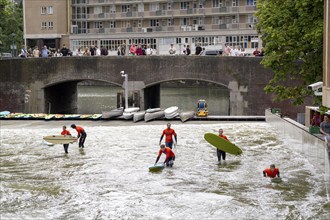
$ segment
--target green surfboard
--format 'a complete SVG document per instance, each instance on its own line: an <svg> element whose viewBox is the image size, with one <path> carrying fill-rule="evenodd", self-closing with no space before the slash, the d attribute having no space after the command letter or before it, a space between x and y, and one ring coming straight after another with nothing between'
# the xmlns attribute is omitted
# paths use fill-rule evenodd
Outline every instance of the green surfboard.
<svg viewBox="0 0 330 220"><path fill-rule="evenodd" d="M239 155L243 153L241 149L232 143L224 139L219 137L218 135L211 133L206 133L205 135L204 133L204 138L208 143L217 148L225 152L235 155Z"/></svg>

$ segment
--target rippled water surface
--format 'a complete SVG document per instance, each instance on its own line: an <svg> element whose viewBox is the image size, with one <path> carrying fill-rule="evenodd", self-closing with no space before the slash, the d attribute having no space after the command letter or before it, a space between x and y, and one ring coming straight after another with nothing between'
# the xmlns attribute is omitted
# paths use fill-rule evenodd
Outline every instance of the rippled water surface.
<svg viewBox="0 0 330 220"><path fill-rule="evenodd" d="M174 150L176 154L176 160L173 168L167 168L157 173L149 173L148 166L154 163L159 149L158 142L162 131L165 127L166 122L140 123L134 124L130 122L76 122L84 127L88 134L84 151L79 151L77 144L70 145L69 154L65 155L62 145L48 146L43 144L42 136L60 133L62 124L72 122L31 122L21 121L13 122L1 121L1 125L0 172L1 219L155 219L328 219L330 212L330 205L327 201L322 175L299 153L291 150L290 146L278 138L275 130L266 123L215 123L191 122L184 124L174 121L172 126L178 134L178 145ZM226 136L243 150L243 156L234 156L227 154L227 162L217 165L216 150L203 139L204 132L215 132L222 127ZM262 170L274 162L280 169L283 181L277 185L262 176Z"/></svg>

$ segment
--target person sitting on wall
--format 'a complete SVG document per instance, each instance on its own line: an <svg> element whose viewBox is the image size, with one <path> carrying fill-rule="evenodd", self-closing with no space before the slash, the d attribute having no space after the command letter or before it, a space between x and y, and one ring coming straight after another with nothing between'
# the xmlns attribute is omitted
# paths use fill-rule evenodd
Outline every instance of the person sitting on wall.
<svg viewBox="0 0 330 220"><path fill-rule="evenodd" d="M320 113L316 112L317 113L314 113L312 118L311 123L312 126L316 126L320 127L321 121Z"/></svg>

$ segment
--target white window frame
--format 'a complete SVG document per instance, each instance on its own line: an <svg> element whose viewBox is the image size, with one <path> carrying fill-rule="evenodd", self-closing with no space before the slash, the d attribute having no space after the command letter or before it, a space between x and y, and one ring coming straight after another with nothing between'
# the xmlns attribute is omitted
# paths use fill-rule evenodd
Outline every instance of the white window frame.
<svg viewBox="0 0 330 220"><path fill-rule="evenodd" d="M41 6L41 13L40 11L41 15L46 15L47 11L47 7L43 6Z"/></svg>
<svg viewBox="0 0 330 220"><path fill-rule="evenodd" d="M53 14L54 13L54 9L53 6L48 6L47 9L47 14Z"/></svg>
<svg viewBox="0 0 330 220"><path fill-rule="evenodd" d="M130 5L121 5L121 12L129 12L130 10Z"/></svg>
<svg viewBox="0 0 330 220"><path fill-rule="evenodd" d="M115 14L116 12L116 6L114 5L110 5L110 12L111 14Z"/></svg>
<svg viewBox="0 0 330 220"><path fill-rule="evenodd" d="M103 28L103 22L101 21L96 21L98 22L94 22L94 28L98 28L99 29Z"/></svg>
<svg viewBox="0 0 330 220"><path fill-rule="evenodd" d="M47 29L47 22L43 21L41 23L41 29L43 30Z"/></svg>
<svg viewBox="0 0 330 220"><path fill-rule="evenodd" d="M160 3L150 3L149 6L149 10L152 11L156 11L160 10L159 7L160 9L159 4Z"/></svg>
<svg viewBox="0 0 330 220"><path fill-rule="evenodd" d="M159 25L159 19L151 19L150 22L150 26L153 27L158 27Z"/></svg>
<svg viewBox="0 0 330 220"><path fill-rule="evenodd" d="M185 10L189 9L189 2L180 2L180 10Z"/></svg>
<svg viewBox="0 0 330 220"><path fill-rule="evenodd" d="M54 28L54 22L53 21L49 21L48 24L48 29L51 30Z"/></svg>
<svg viewBox="0 0 330 220"><path fill-rule="evenodd" d="M116 28L116 21L110 21L109 24L110 28L113 28L111 29Z"/></svg>

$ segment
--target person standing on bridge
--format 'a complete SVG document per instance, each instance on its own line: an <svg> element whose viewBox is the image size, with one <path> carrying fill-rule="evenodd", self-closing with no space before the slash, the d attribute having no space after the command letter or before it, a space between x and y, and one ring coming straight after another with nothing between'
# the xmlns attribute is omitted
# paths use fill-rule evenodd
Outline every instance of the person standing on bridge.
<svg viewBox="0 0 330 220"><path fill-rule="evenodd" d="M84 148L84 143L87 136L86 132L85 131L81 126L77 126L74 124L72 124L71 127L72 128L76 130L78 134L77 138L79 139L79 148Z"/></svg>
<svg viewBox="0 0 330 220"><path fill-rule="evenodd" d="M161 145L161 142L165 134L166 138L165 136L165 143L166 147L170 147L168 148L172 149L173 141L172 135L173 137L174 135L175 141L175 146L177 143L177 135L175 131L173 130L175 129L171 129L171 124L169 123L167 123L167 128L163 130L163 132L160 138L159 145Z"/></svg>

